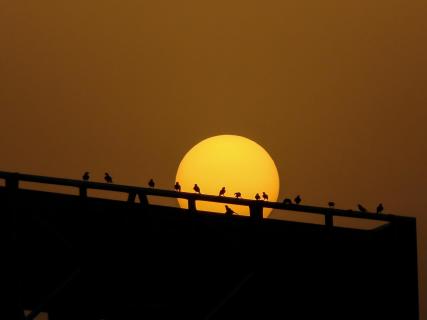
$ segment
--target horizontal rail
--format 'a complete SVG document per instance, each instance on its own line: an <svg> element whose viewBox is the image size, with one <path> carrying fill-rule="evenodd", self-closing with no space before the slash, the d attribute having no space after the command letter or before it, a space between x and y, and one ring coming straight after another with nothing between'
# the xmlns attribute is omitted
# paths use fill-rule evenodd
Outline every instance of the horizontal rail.
<svg viewBox="0 0 427 320"><path fill-rule="evenodd" d="M250 208L250 215L256 218L262 218L262 209L267 208L324 215L326 225L332 225L332 217L337 216L364 219L384 221L392 221L396 219L412 219L414 218L391 214L383 214L369 213L357 211L294 204L237 198L177 191L142 187L77 180L16 173L0 171L0 179L5 179L7 188L19 189L19 182L30 182L54 185L67 186L79 188L81 196L87 196L87 190L92 189L128 193L130 201L133 201L137 194L140 198L141 202L148 204L146 196L155 196L186 199L188 200L190 210L196 210L195 201L205 201L246 206Z"/></svg>

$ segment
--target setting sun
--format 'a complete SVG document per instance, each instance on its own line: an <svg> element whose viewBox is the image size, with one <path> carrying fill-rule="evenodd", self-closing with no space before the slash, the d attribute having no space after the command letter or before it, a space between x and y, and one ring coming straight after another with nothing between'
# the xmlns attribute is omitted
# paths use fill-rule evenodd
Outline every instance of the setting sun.
<svg viewBox="0 0 427 320"><path fill-rule="evenodd" d="M257 193L262 196L263 192L267 193L269 201L276 201L279 193L279 177L277 169L273 160L266 150L252 140L236 135L220 135L203 140L192 148L183 158L178 168L176 179L182 186L182 191L189 192L195 192L193 188L195 184L199 185L201 194L219 195L221 189L225 187L225 197L235 197L235 193L241 192L241 198L254 199ZM224 204L198 201L197 206L198 210L218 212L225 212ZM232 206L234 211L242 215L249 215L248 207ZM183 208L187 208L187 200L179 199L179 205ZM263 215L268 216L272 210L265 208Z"/></svg>

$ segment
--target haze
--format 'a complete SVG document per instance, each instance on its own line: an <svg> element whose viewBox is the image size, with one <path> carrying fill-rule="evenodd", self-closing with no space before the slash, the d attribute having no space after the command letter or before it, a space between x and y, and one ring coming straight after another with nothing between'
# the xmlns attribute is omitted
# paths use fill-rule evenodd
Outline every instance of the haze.
<svg viewBox="0 0 427 320"><path fill-rule="evenodd" d="M172 188L177 167L183 155L196 143L210 136L227 133L245 136L262 145L274 159L279 169L281 184L280 199L301 194L305 203L322 206L333 199L339 208L355 208L358 202L372 210L383 201L385 211L417 217L419 258L421 319L427 319L426 282L427 199L425 195L427 176L426 124L427 116L427 4L424 0L360 1L271 1L129 1L77 1L67 2L45 0L41 1L1 1L0 6L0 151L0 170L74 178L79 178L84 171L90 170L94 180L101 180L105 171L110 171L118 183L142 185L154 176L158 187Z"/></svg>

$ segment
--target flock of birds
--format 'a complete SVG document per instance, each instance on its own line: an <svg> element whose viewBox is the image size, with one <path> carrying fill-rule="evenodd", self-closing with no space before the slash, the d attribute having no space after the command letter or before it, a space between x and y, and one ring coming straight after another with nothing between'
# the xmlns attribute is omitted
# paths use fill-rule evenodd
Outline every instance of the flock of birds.
<svg viewBox="0 0 427 320"><path fill-rule="evenodd" d="M300 195L298 195L293 199L293 203L290 198L285 198L283 201L284 204L295 204L299 205L301 203L302 199ZM111 176L108 172L105 172L104 179L107 183L113 183L113 180ZM379 203L376 209L376 213L379 214L383 212L384 208L382 203ZM181 185L177 181L174 186L174 190L181 193ZM365 213L369 211L366 208L360 204L357 205L359 211ZM85 172L82 178L84 181L88 181L90 178L89 172ZM200 188L196 183L192 189L197 193L201 194ZM153 179L148 180L148 186L152 188L156 187ZM222 187L219 192L219 196L225 196L226 188ZM262 191L262 199L268 202L268 194ZM226 214L231 214L236 213L226 205ZM334 208L336 204L332 201L328 201L328 205L330 208ZM261 199L261 195L258 193L256 193L255 197L256 201ZM236 198L241 198L242 194L239 192L234 193Z"/></svg>

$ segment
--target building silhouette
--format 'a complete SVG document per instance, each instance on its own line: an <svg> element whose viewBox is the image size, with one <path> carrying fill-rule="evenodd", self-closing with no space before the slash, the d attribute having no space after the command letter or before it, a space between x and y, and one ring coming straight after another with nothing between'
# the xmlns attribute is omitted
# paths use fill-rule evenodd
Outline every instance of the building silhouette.
<svg viewBox="0 0 427 320"><path fill-rule="evenodd" d="M381 215L315 207L204 195L181 192L179 196L188 200L189 210L149 204L149 195L176 197L174 191L34 176L0 172L5 185L0 187L5 269L2 273L2 296L6 298L0 319L23 319L23 310L33 310L28 319L41 311L49 312L49 320L88 319L314 319L418 319L418 296L416 222L414 218L385 214ZM263 206L324 215L325 223L321 225L261 218ZM251 217L233 216L197 211L197 200L250 206ZM383 221L383 226L370 230L363 230L333 226L336 216ZM74 195L20 189L20 181L26 181L69 186L79 191ZM128 193L127 202L87 197L87 189L100 189Z"/></svg>

